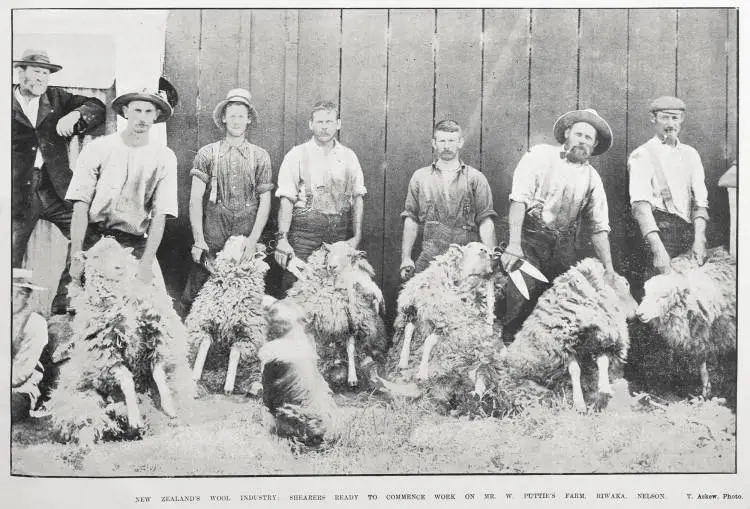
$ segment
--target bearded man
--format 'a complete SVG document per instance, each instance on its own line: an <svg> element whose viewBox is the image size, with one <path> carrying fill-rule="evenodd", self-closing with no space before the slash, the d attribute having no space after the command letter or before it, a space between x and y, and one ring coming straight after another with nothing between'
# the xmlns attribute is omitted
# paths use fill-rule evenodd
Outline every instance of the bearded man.
<svg viewBox="0 0 750 509"><path fill-rule="evenodd" d="M553 127L554 138L562 145L541 144L533 146L521 159L514 173L508 218L509 234L508 244L501 258L501 262L506 270L511 270L519 259L527 261L540 270L550 282L577 262L575 239L579 227L586 221L597 256L603 264L609 277L614 276L609 239L608 203L601 178L589 162L589 158L606 152L612 144L612 132L607 122L592 109L569 111L558 118ZM520 327L533 308L539 296L549 285L524 275L529 294L528 301L510 281L506 293L506 312L504 316L504 338L508 341Z"/></svg>

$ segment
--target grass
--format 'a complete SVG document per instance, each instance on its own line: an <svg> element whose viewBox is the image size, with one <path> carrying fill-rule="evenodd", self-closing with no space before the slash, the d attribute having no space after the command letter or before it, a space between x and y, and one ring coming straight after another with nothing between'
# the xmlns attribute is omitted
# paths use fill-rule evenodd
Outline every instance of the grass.
<svg viewBox="0 0 750 509"><path fill-rule="evenodd" d="M268 419L260 402L240 395L226 396L211 393L193 402L190 411L172 421L144 400L140 406L149 428L142 440L99 443L89 449L52 442L48 418L35 419L12 427L12 474L67 476L293 475L460 473L544 473L735 472L736 415L719 400L690 399L659 406L644 405L629 395L624 380L616 384L616 394L605 413L577 414L563 396L551 404L531 406L518 415L503 419L457 419L433 414L425 402L390 399L369 393L336 397L340 405L339 415L340 437L322 451L302 453L268 432Z"/></svg>

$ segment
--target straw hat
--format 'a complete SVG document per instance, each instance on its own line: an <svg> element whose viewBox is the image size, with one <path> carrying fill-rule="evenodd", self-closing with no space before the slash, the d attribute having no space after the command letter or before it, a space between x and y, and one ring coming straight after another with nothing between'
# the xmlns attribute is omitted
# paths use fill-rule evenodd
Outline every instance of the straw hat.
<svg viewBox="0 0 750 509"><path fill-rule="evenodd" d="M31 270L18 268L13 268L13 272L12 275L13 279L12 284L15 287L21 287L28 288L34 290L44 290L45 288L41 286L31 283L33 273Z"/></svg>
<svg viewBox="0 0 750 509"><path fill-rule="evenodd" d="M236 102L244 104L248 106L251 120L251 125L256 125L258 118L258 113L252 103L252 98L251 94L248 90L240 88L236 88L228 91L226 98L218 103L213 112L213 118L216 125L222 130L225 126L222 120L226 106L231 102Z"/></svg>
<svg viewBox="0 0 750 509"><path fill-rule="evenodd" d="M565 130L579 122L584 122L590 124L597 132L598 145L592 150L592 155L598 155L604 153L611 147L613 139L612 131L608 123L593 109L568 111L557 119L553 127L554 138L561 143L565 143Z"/></svg>

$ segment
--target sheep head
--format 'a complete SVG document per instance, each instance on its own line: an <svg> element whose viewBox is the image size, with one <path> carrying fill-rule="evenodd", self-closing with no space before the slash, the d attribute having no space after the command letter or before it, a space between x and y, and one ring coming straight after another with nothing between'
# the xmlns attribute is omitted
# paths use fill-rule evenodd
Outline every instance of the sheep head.
<svg viewBox="0 0 750 509"><path fill-rule="evenodd" d="M606 278L608 284L612 287L627 318L634 318L638 307L638 303L632 295L630 285L625 277L619 274L615 274L611 277Z"/></svg>
<svg viewBox="0 0 750 509"><path fill-rule="evenodd" d="M637 309L636 314L639 320L645 323L661 317L665 317L674 309L684 305L689 296L690 298L687 278L683 274L676 272L665 274L660 274L649 279L644 286L644 296L640 304Z"/></svg>
<svg viewBox="0 0 750 509"><path fill-rule="evenodd" d="M256 245L256 252L252 258L248 261L242 263L242 259L246 237L238 235L229 238L226 242L222 250L216 255L215 268L216 273L224 273L233 272L239 269L246 272L258 272L265 273L270 268L267 262L265 262L266 253L266 249L264 245L260 243Z"/></svg>
<svg viewBox="0 0 750 509"><path fill-rule="evenodd" d="M126 248L122 246L114 239L110 237L103 237L96 244L86 251L78 254L83 263L83 276L88 284L92 282L120 282L134 279L137 269L137 261L132 253L132 248Z"/></svg>
<svg viewBox="0 0 750 509"><path fill-rule="evenodd" d="M366 259L366 252L354 249L347 241L339 241L332 244L322 244L320 249L313 253L308 261L309 265L319 265L324 267L330 273L336 274L349 267L353 267L367 272L371 278L375 276L374 270Z"/></svg>
<svg viewBox="0 0 750 509"><path fill-rule="evenodd" d="M453 244L449 245L449 253L456 264L456 270L455 275L457 283L465 281L473 276L477 276L484 278L492 274L492 253L485 245L479 242L472 242L464 246Z"/></svg>

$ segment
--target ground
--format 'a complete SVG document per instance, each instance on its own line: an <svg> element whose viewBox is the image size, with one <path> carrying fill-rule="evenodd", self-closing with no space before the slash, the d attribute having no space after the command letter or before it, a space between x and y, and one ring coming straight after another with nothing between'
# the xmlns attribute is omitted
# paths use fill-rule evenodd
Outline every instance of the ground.
<svg viewBox="0 0 750 509"><path fill-rule="evenodd" d="M140 441L98 443L89 450L53 442L49 434L49 416L33 420L12 427L12 474L51 476L136 476L333 474L432 473L538 473L735 472L736 415L719 400L692 399L652 405L629 395L626 384L621 380L606 413L577 414L565 396L550 406L531 406L520 414L505 419L475 419L445 417L432 414L419 402L387 398L375 393L337 397L344 431L339 440L322 451L303 453L269 433L261 402L243 395L203 394L186 414L173 421L143 400L142 408L150 430Z"/></svg>

